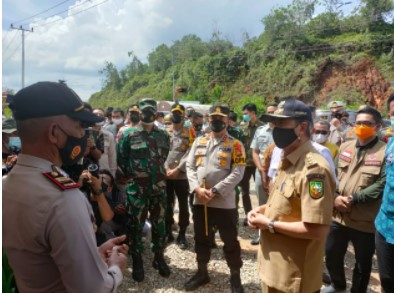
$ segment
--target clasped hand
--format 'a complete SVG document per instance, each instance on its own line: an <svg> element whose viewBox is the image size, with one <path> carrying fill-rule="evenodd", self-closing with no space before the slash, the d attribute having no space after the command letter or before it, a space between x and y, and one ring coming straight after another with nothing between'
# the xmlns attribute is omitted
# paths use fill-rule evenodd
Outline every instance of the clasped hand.
<svg viewBox="0 0 394 293"><path fill-rule="evenodd" d="M209 189L198 187L195 191L196 196L205 204L209 202L214 196L214 193Z"/></svg>
<svg viewBox="0 0 394 293"><path fill-rule="evenodd" d="M264 211L265 209L263 205L262 207L258 207L250 211L247 216L248 221L248 225L252 228L256 229L260 229L264 230L268 229L268 225L270 221L270 219L264 215Z"/></svg>

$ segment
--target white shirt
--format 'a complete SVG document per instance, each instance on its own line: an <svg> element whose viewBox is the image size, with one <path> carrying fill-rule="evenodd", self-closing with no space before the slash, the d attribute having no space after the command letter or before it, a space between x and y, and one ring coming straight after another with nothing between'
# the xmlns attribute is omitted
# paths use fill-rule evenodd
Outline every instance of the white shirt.
<svg viewBox="0 0 394 293"><path fill-rule="evenodd" d="M275 147L272 154L268 175L272 180L276 180L275 179L279 165L280 162L282 158L283 150L277 147ZM336 175L335 166L333 161L332 156L328 148L313 141L311 141L312 145L326 160L329 164L334 176L337 187L338 185L338 180Z"/></svg>

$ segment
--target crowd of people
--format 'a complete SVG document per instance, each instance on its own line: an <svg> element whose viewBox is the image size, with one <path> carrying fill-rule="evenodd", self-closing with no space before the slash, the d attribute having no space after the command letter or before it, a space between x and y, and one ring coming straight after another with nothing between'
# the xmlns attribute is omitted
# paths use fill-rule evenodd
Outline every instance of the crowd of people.
<svg viewBox="0 0 394 293"><path fill-rule="evenodd" d="M149 242L154 256L152 265L162 277L169 277L172 271L164 256L166 245L174 241L182 249L190 248L186 235L192 218L197 269L191 280L185 280L184 291L193 291L210 282L208 264L217 231L224 244L223 253L230 270L229 283L232 292L244 292L241 279L242 255L238 238L239 208L241 198L245 216L241 223L257 231L250 244L259 246L259 272L263 292L346 292L344 257L350 241L354 245L355 261L352 278L351 292L367 292L375 249L378 259L380 280L384 292L394 292L394 188L391 178L393 172L394 144L390 139L392 127L384 127L382 116L374 107L361 106L352 122L341 101L332 101L327 105L331 114L327 117L316 116L316 109L292 97L283 98L279 103L265 105L266 112L260 117L256 105L250 102L242 107L242 120L224 103L214 104L207 113L200 113L175 101L168 113L158 112L156 100L145 98L124 110L117 108L94 108L80 100L74 91L62 83L40 82L20 90L9 102L14 118L3 120L3 245L14 273L19 292L116 292L127 264L127 254L132 258L132 278L137 282L144 282L144 235L150 230ZM250 193L251 181L255 184L259 206L253 208ZM388 98L387 107L394 128L394 94ZM177 199L179 210L179 219L175 227L174 208ZM325 265L329 274L322 273ZM327 285L321 290L323 280Z"/></svg>

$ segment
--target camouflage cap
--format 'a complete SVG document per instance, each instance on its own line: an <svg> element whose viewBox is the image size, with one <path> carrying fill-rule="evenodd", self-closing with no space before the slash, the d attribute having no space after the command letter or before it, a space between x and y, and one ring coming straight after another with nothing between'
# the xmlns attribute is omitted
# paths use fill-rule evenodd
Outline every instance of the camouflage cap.
<svg viewBox="0 0 394 293"><path fill-rule="evenodd" d="M148 98L144 98L146 99L142 99L139 103L139 107L141 111L142 110L149 107L155 109L153 110L157 111L157 103L154 99Z"/></svg>

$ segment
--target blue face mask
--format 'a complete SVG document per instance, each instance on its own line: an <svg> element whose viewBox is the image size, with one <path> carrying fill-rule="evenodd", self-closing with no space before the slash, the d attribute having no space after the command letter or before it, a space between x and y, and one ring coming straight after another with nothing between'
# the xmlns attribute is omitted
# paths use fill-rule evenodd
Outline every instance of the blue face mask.
<svg viewBox="0 0 394 293"><path fill-rule="evenodd" d="M9 141L8 146L11 150L16 151L14 150L20 151L21 149L21 142L20 137L9 137Z"/></svg>
<svg viewBox="0 0 394 293"><path fill-rule="evenodd" d="M245 122L249 122L251 119L249 115L250 114L245 114L243 115L243 119Z"/></svg>
<svg viewBox="0 0 394 293"><path fill-rule="evenodd" d="M391 117L391 126L394 127L394 117Z"/></svg>

